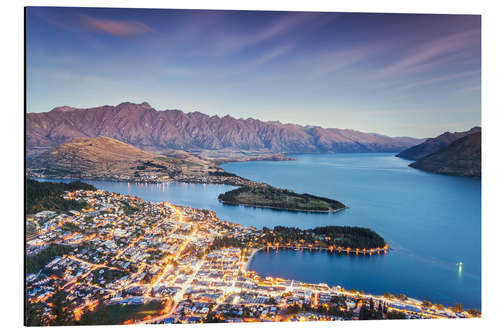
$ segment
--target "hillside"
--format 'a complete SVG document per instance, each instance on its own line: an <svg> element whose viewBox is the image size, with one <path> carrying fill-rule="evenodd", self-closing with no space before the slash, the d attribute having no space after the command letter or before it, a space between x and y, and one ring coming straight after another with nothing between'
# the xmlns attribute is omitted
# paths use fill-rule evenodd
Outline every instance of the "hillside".
<svg viewBox="0 0 500 333"><path fill-rule="evenodd" d="M416 160L434 153L447 146L453 142L472 133L476 133L481 131L481 127L473 127L469 131L459 132L453 132L455 133L446 132L434 138L431 138L422 143L407 149L396 155L398 157L412 160Z"/></svg>
<svg viewBox="0 0 500 333"><path fill-rule="evenodd" d="M302 126L277 122L266 122L250 118L246 119L236 119L228 115L223 117L206 115L199 112L185 113L178 110L157 111L147 103L137 104L127 102L114 106L104 106L86 109L79 109L65 106L56 108L49 112L41 113L27 113L26 120L27 157L31 158L47 150L78 137L89 138L103 136L110 137L148 151L162 153L173 149L197 152L208 150L251 151L273 153L364 152L397 152L420 143L422 140L405 137L392 137L343 129L323 128L315 126Z"/></svg>
<svg viewBox="0 0 500 333"><path fill-rule="evenodd" d="M87 190L96 190L94 186L77 181L69 183L40 182L31 179L27 179L26 186L26 208L25 210L27 214L33 214L44 210L57 211L79 210L86 206L86 204L72 200L65 200L62 196L65 191L72 191L80 189Z"/></svg>
<svg viewBox="0 0 500 333"><path fill-rule="evenodd" d="M473 133L455 141L448 146L442 149L437 152L422 158L411 164L409 166L426 171L451 175L471 177L481 177L481 132L476 133Z"/></svg>
<svg viewBox="0 0 500 333"><path fill-rule="evenodd" d="M133 146L108 137L98 137L96 138L76 138L55 148L51 149L28 161L28 170L31 175L37 177L58 178L93 179L126 181L155 182L169 180L215 183L226 183L238 185L248 184L244 179L235 175L223 175L224 170L218 167L214 163L185 152L171 152L170 157L142 150Z"/></svg>

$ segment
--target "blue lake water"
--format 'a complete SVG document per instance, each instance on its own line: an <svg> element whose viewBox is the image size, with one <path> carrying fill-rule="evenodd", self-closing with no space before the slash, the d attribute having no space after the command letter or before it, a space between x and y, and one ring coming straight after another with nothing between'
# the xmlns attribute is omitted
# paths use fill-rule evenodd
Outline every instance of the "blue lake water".
<svg viewBox="0 0 500 333"><path fill-rule="evenodd" d="M308 228L323 225L344 225L368 227L382 235L393 249L387 255L375 256L332 255L326 252L262 251L256 254L249 267L264 276L271 275L310 282L320 282L381 294L387 291L449 305L460 302L467 308L481 308L481 180L432 174L409 168L409 162L389 154L344 154L320 155L296 155L294 161L260 161L224 164L224 169L250 179L265 182L271 185L333 198L345 203L349 208L339 213L331 214L302 213L223 205L217 201L218 194L234 188L226 185L154 184L145 185L96 181L86 181L101 189L138 196L151 201L167 200L179 205L185 205L213 210L221 218L246 225L260 227L282 225ZM463 263L462 270L457 265L458 261Z"/></svg>

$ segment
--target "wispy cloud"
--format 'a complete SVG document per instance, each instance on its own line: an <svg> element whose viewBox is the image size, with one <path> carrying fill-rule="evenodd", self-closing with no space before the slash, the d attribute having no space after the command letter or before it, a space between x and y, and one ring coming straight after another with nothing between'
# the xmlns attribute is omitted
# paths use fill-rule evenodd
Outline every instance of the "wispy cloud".
<svg viewBox="0 0 500 333"><path fill-rule="evenodd" d="M435 77L428 79L416 81L404 86L401 86L401 89L410 89L442 82L474 76L479 76L481 72L480 70L471 70L473 71L468 71L457 73L448 74Z"/></svg>
<svg viewBox="0 0 500 333"><path fill-rule="evenodd" d="M389 77L395 75L407 74L410 72L416 72L424 69L428 70L446 61L443 57L456 57L456 53L468 48L473 43L478 41L480 37L480 29L473 29L467 31L446 36L423 44L413 49L411 54L379 70L374 73L374 78L380 79Z"/></svg>
<svg viewBox="0 0 500 333"><path fill-rule="evenodd" d="M211 41L216 49L217 53L229 55L233 54L260 43L265 42L289 33L293 30L301 26L316 27L320 24L324 24L329 21L324 20L322 14L310 13L294 13L292 14L287 14L277 18L262 28L255 31L247 32L232 32L224 29L219 31L211 36ZM333 20L333 16L328 19Z"/></svg>
<svg viewBox="0 0 500 333"><path fill-rule="evenodd" d="M81 22L85 28L92 30L105 33L113 36L122 38L135 36L154 31L151 27L141 22L133 20L118 20L97 18L82 14L80 16Z"/></svg>
<svg viewBox="0 0 500 333"><path fill-rule="evenodd" d="M262 65L271 61L276 58L278 58L289 53L295 48L295 45L291 44L286 44L288 45L282 45L272 49L268 50L258 58L257 57L256 63L260 65Z"/></svg>
<svg viewBox="0 0 500 333"><path fill-rule="evenodd" d="M359 62L365 58L370 54L369 49L365 47L356 48L337 51L328 53L319 57L315 62L314 67L312 73L319 76L330 74L338 71L349 66Z"/></svg>
<svg viewBox="0 0 500 333"><path fill-rule="evenodd" d="M471 80L464 82L464 84L454 92L459 95L464 95L476 92L481 92L481 84L480 80Z"/></svg>
<svg viewBox="0 0 500 333"><path fill-rule="evenodd" d="M78 73L74 71L64 70L55 70L49 71L43 70L41 71L46 74L43 75L48 78L52 82L58 82L64 84L72 83L74 85L75 81L80 86L88 85L90 87L96 87L101 86L105 84L109 86L116 83L116 81L104 76L88 73Z"/></svg>
<svg viewBox="0 0 500 333"><path fill-rule="evenodd" d="M323 51L313 56L309 56L301 62L300 67L307 70L313 77L317 77L329 75L339 71L356 65L365 61L383 51L388 47L381 44L371 44L369 45L358 45L346 48Z"/></svg>

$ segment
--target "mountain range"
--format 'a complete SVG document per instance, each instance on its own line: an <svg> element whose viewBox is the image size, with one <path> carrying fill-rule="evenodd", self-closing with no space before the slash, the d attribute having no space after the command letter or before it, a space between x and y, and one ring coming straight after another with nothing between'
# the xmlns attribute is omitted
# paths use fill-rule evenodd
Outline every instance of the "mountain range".
<svg viewBox="0 0 500 333"><path fill-rule="evenodd" d="M435 152L421 158L409 166L427 171L444 174L471 177L481 177L481 131L471 133L454 141L447 146Z"/></svg>
<svg viewBox="0 0 500 333"><path fill-rule="evenodd" d="M145 150L157 153L164 153L173 149L193 152L214 151L253 151L265 153L327 153L350 152L398 152L422 142L424 140L407 137L391 137L373 133L366 133L347 129L325 128L317 126L304 126L273 121L262 121L250 118L246 119L237 119L227 115L223 117L211 116L198 112L185 113L179 110L171 110L157 111L147 103L137 104L127 102L114 106L104 106L82 109L65 106L55 108L47 113L26 113L26 149L28 160L50 149L77 138L92 138L102 136L109 137Z"/></svg>
<svg viewBox="0 0 500 333"><path fill-rule="evenodd" d="M413 160L417 160L424 157L436 152L446 147L455 141L468 135L474 133L481 132L481 127L472 127L469 131L450 133L452 132L446 132L434 138L430 138L422 143L415 146L407 149L396 155L398 157Z"/></svg>

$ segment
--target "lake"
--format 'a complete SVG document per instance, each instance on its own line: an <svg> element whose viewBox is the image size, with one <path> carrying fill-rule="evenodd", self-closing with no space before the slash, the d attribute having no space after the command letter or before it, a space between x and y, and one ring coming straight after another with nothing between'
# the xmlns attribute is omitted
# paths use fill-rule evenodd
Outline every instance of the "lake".
<svg viewBox="0 0 500 333"><path fill-rule="evenodd" d="M409 168L409 162L389 154L332 154L294 155L295 161L259 161L223 164L224 169L250 179L293 190L333 198L346 204L349 208L339 213L325 214L281 211L266 209L222 205L217 200L217 195L233 188L232 186L170 183L166 184L133 184L98 181L86 181L101 189L138 196L146 200L157 201L167 200L177 204L213 210L221 218L248 226L269 227L280 225L307 228L324 225L344 225L368 227L383 236L392 249L387 255L373 256L333 255L326 252L283 250L277 251L262 251L256 254L249 267L264 276L270 275L309 282L324 282L330 285L340 285L347 289L352 288L378 294L388 291L394 294L403 293L411 297L428 300L448 306L460 302L467 308L481 308L481 180L432 174ZM463 262L461 270L458 262Z"/></svg>

